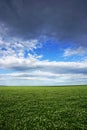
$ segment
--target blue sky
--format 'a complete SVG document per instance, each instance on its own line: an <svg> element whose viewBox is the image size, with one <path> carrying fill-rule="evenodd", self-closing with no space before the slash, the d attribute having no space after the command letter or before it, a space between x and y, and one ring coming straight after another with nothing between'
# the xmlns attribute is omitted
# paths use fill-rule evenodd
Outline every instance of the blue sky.
<svg viewBox="0 0 87 130"><path fill-rule="evenodd" d="M54 0L45 0L41 2L41 0L36 1L32 0L26 1L28 0L23 1L13 0L4 0L0 2L0 85L26 85L30 86L31 85L70 85L87 84L87 24L86 26L87 20L87 3L85 0L81 1L71 0L65 2L65 0L62 1L58 0L52 1Z"/></svg>

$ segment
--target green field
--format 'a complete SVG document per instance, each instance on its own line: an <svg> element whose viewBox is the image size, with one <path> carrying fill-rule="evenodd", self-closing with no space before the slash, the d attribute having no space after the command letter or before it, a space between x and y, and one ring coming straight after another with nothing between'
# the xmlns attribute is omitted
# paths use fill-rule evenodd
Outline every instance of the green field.
<svg viewBox="0 0 87 130"><path fill-rule="evenodd" d="M87 130L87 86L69 86L67 87L0 87L0 130Z"/></svg>

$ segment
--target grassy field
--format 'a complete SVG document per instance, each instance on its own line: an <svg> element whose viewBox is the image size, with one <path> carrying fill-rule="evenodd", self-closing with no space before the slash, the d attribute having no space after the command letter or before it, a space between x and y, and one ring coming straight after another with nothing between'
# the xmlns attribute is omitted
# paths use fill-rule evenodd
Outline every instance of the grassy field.
<svg viewBox="0 0 87 130"><path fill-rule="evenodd" d="M87 130L87 86L74 86L68 87L70 86L66 87L0 87L0 130Z"/></svg>

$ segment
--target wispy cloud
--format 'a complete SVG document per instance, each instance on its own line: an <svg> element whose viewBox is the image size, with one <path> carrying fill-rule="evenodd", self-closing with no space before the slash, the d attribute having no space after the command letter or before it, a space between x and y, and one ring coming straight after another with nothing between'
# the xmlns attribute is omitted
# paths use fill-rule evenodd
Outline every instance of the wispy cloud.
<svg viewBox="0 0 87 130"><path fill-rule="evenodd" d="M65 49L64 54L65 58L67 56L79 55L83 55L87 54L87 48L83 47L79 47L77 48L69 48Z"/></svg>
<svg viewBox="0 0 87 130"><path fill-rule="evenodd" d="M74 75L70 74L58 74L47 72L49 73L44 72L46 73L40 71L40 74L37 70L37 72L34 72L30 74L31 73L22 72L24 73L20 73L4 74L0 74L0 82L2 82L6 85L58 85L73 84L71 85L78 84L87 84L87 75L83 74L72 74Z"/></svg>

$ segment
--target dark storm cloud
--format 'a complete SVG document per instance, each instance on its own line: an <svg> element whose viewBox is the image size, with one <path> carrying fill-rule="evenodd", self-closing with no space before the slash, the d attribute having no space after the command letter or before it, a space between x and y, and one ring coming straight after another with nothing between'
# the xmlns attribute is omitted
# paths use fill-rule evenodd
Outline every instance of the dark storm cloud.
<svg viewBox="0 0 87 130"><path fill-rule="evenodd" d="M8 28L8 35L11 36L23 38L36 38L42 35L51 36L52 36L59 39L60 40L65 41L70 40L79 44L82 45L86 46L87 40L87 0L1 0L0 3L0 23L4 23Z"/></svg>

